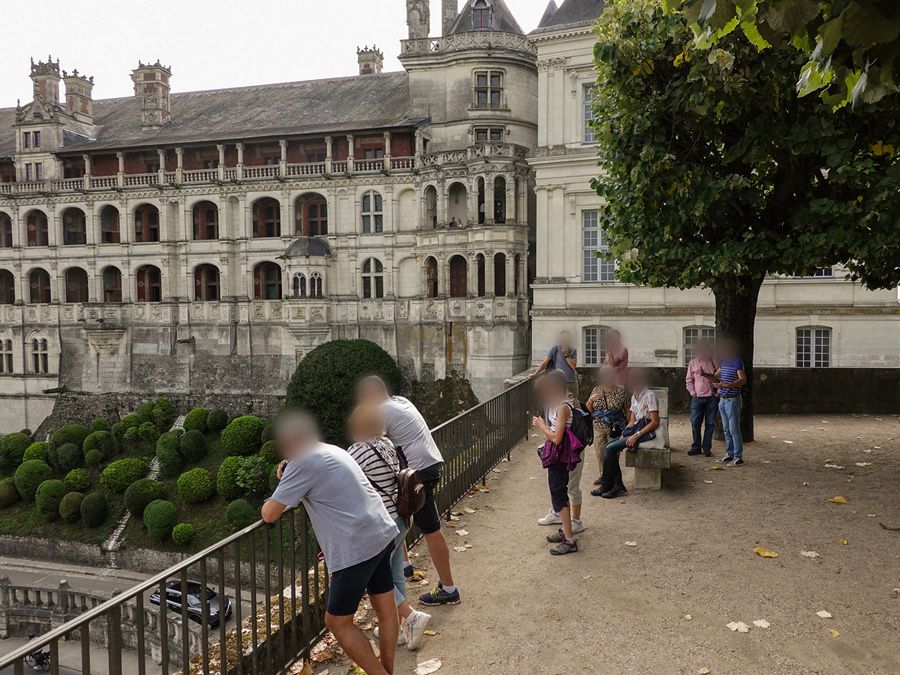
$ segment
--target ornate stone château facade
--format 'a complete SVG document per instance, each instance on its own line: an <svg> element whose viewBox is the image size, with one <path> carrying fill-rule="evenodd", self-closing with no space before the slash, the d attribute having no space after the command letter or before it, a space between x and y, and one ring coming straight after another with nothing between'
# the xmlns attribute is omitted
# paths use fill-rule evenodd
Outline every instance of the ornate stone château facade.
<svg viewBox="0 0 900 675"><path fill-rule="evenodd" d="M33 101L0 112L0 385L2 431L37 426L52 408L55 389L91 393L186 392L228 394L280 394L299 357L324 340L361 337L373 340L395 355L411 378L443 377L448 369L460 370L483 397L527 364L527 258L533 195L528 157L537 143L537 70L535 49L501 0L468 0L460 13L452 0L443 0L443 35L430 39L428 0L407 0L409 38L400 45L404 72L384 73L378 48L358 49L360 73L352 77L190 93L173 90L173 69L156 62L133 69L134 97L93 101L92 80L49 59L32 64Z"/></svg>

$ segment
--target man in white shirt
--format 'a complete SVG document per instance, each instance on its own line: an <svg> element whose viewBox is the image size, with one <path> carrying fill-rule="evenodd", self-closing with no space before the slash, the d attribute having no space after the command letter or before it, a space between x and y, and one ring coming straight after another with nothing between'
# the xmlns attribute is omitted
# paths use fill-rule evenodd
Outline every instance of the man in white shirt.
<svg viewBox="0 0 900 675"><path fill-rule="evenodd" d="M386 385L380 377L374 375L363 378L357 386L357 402L376 403L382 407L386 424L386 434L400 453L404 456L409 467L417 471L426 491L426 501L422 509L413 516L413 520L425 537L431 558L439 577L439 584L432 592L421 595L419 600L426 605L456 604L460 603L460 594L453 581L448 545L442 533L440 517L434 497L434 491L440 481L443 464L443 458L423 417L410 401L400 396L390 396Z"/></svg>

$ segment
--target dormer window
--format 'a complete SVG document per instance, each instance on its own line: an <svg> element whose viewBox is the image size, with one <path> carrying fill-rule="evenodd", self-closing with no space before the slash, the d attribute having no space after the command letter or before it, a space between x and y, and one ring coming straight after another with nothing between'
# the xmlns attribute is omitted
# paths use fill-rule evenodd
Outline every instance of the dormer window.
<svg viewBox="0 0 900 675"><path fill-rule="evenodd" d="M492 10L487 0L477 0L473 6L472 21L473 30L490 30L492 22Z"/></svg>
<svg viewBox="0 0 900 675"><path fill-rule="evenodd" d="M34 112L33 115L33 119L40 120L44 119L43 118L43 116L41 112Z"/></svg>

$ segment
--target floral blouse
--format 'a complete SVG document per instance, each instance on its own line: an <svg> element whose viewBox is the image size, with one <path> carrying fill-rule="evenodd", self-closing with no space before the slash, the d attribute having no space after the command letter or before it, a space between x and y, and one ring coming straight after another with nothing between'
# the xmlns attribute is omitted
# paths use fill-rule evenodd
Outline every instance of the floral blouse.
<svg viewBox="0 0 900 675"><path fill-rule="evenodd" d="M591 396L594 400L594 409L605 410L619 411L624 414L628 407L629 401L624 385L617 385L613 391L606 391L602 387L598 386L593 389ZM595 426L602 427L609 431L609 428L604 424L594 419Z"/></svg>

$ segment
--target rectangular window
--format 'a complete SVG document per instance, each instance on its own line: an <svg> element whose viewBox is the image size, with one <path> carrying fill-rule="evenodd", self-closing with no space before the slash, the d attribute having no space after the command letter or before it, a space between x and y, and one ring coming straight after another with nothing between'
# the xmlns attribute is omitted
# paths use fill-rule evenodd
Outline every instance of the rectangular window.
<svg viewBox="0 0 900 675"><path fill-rule="evenodd" d="M800 275L794 278L826 277L833 277L833 267L823 267L821 268L814 268L810 269L808 273Z"/></svg>
<svg viewBox="0 0 900 675"><path fill-rule="evenodd" d="M35 163L34 168L35 166L35 180L43 180L42 163Z"/></svg>
<svg viewBox="0 0 900 675"><path fill-rule="evenodd" d="M25 180L30 181L34 180L33 164L27 163L25 166Z"/></svg>
<svg viewBox="0 0 900 675"><path fill-rule="evenodd" d="M23 149L27 149L31 147L31 132L23 132Z"/></svg>
<svg viewBox="0 0 900 675"><path fill-rule="evenodd" d="M583 143L588 144L593 144L595 140L594 132L590 125L594 118L593 105L593 98L596 91L596 85L583 85L583 120L584 126Z"/></svg>
<svg viewBox="0 0 900 675"><path fill-rule="evenodd" d="M503 78L503 73L499 71L477 71L475 74L475 107L485 109L497 109L502 106Z"/></svg>
<svg viewBox="0 0 900 675"><path fill-rule="evenodd" d="M830 367L831 339L831 328L801 328L796 331L796 366L803 368L825 368Z"/></svg>
<svg viewBox="0 0 900 675"><path fill-rule="evenodd" d="M41 148L41 131L34 131L32 134L33 143L32 144L34 148Z"/></svg>
<svg viewBox="0 0 900 675"><path fill-rule="evenodd" d="M683 343L684 359L684 365L687 365L693 357L693 349L697 342L701 340L711 341L715 341L715 327L689 327L684 329Z"/></svg>
<svg viewBox="0 0 900 675"><path fill-rule="evenodd" d="M615 280L615 262L611 260L597 257L596 253L604 253L608 251L608 245L599 222L599 210L584 210L582 214L583 226L583 263L582 282L610 282Z"/></svg>
<svg viewBox="0 0 900 675"><path fill-rule="evenodd" d="M503 127L476 127L474 134L476 143L495 142L502 142L505 131Z"/></svg>
<svg viewBox="0 0 900 675"><path fill-rule="evenodd" d="M604 327L597 326L585 328L583 332L584 356L584 364L587 366L596 366L601 364L605 357L605 351L603 347L605 333L607 329Z"/></svg>

